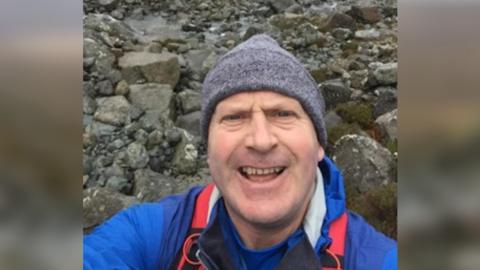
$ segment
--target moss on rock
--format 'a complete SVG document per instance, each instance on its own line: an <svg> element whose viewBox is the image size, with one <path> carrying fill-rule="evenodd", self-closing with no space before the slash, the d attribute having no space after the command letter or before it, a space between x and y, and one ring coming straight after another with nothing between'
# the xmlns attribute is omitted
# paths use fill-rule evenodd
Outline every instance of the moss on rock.
<svg viewBox="0 0 480 270"><path fill-rule="evenodd" d="M360 126L358 124L354 123L341 123L327 130L328 138L328 144L333 146L337 140L338 141L342 136L349 134L358 134L361 130Z"/></svg>
<svg viewBox="0 0 480 270"><path fill-rule="evenodd" d="M344 103L337 106L336 111L346 122L351 123L358 123L361 127L365 129L369 127L373 121L372 117L373 113L373 109L371 104L361 103Z"/></svg>
<svg viewBox="0 0 480 270"><path fill-rule="evenodd" d="M398 151L397 148L398 147L397 144L397 140L391 140L387 142L386 145L385 145L388 150L392 153L394 153Z"/></svg>

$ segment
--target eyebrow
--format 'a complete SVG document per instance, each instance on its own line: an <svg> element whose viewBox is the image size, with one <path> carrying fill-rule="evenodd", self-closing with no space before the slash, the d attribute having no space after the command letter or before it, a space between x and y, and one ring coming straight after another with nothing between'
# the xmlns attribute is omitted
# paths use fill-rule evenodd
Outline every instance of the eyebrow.
<svg viewBox="0 0 480 270"><path fill-rule="evenodd" d="M299 108L298 104L293 103L285 101L281 101L279 102L278 102L262 104L262 105L267 108L262 109L262 111L271 111L280 110L285 108L294 109L299 109ZM217 112L220 111L226 111L239 113L252 111L252 109L250 105L245 105L239 102L230 102L232 103L228 104L228 108L225 108L225 106L218 106L217 109L220 108L220 110L216 110Z"/></svg>

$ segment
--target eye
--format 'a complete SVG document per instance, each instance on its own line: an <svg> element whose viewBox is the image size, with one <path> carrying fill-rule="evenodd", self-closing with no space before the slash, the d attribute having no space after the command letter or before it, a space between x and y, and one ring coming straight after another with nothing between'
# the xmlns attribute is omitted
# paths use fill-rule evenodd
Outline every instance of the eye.
<svg viewBox="0 0 480 270"><path fill-rule="evenodd" d="M274 113L274 116L279 117L285 118L286 117L294 117L296 114L292 111L278 111Z"/></svg>
<svg viewBox="0 0 480 270"><path fill-rule="evenodd" d="M222 122L237 122L245 118L244 115L240 114L228 114L224 116L221 119Z"/></svg>
<svg viewBox="0 0 480 270"><path fill-rule="evenodd" d="M273 111L268 115L271 117L284 119L287 118L293 118L297 116L297 115L294 111L284 110L275 110L277 111Z"/></svg>
<svg viewBox="0 0 480 270"><path fill-rule="evenodd" d="M274 110L268 114L268 116L271 120L272 121L280 124L288 124L292 122L296 119L297 119L298 114L291 110Z"/></svg>

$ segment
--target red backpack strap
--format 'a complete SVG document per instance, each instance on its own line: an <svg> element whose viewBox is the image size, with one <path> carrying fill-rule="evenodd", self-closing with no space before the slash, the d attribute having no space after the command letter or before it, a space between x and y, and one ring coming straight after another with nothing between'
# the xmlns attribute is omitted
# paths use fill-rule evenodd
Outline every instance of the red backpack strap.
<svg viewBox="0 0 480 270"><path fill-rule="evenodd" d="M209 206L210 198L215 186L213 183L208 185L200 192L195 201L194 211L190 228L188 232L182 248L176 258L177 263L174 264L175 267L172 269L183 270L187 270L194 269L203 270L204 268L195 256L195 250L191 248L196 244L201 232L206 226L208 222L208 218Z"/></svg>
<svg viewBox="0 0 480 270"><path fill-rule="evenodd" d="M337 270L344 269L343 261L345 250L345 243L347 227L348 219L348 215L346 211L342 215L331 224L329 232L329 235L332 240L332 244L326 250L326 255L328 254L329 257L334 260L334 267L328 266L323 267L324 270Z"/></svg>
<svg viewBox="0 0 480 270"><path fill-rule="evenodd" d="M208 215L210 198L215 186L212 182L211 184L207 185L201 192L196 199L194 213L191 225L191 228L201 228L201 229L205 228L208 222Z"/></svg>

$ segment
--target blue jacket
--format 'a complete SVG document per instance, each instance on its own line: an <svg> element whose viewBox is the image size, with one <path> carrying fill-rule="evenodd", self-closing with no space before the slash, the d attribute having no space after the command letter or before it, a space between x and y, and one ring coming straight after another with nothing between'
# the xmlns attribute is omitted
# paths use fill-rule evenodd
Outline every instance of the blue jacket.
<svg viewBox="0 0 480 270"><path fill-rule="evenodd" d="M117 214L84 238L84 269L170 269L175 257L182 246L190 226L196 196L203 188L196 187L183 194L170 196L156 203L147 203L131 207ZM377 231L361 217L348 211L348 221L345 246L344 266L346 270L360 269L397 269L397 249L396 242ZM342 176L331 160L325 157L318 165L324 178L324 188L327 210L318 241L314 248L315 252L320 256L322 248L331 242L328 233L331 223L346 211L345 202L345 196ZM205 231L214 226L216 218L212 217ZM232 269L241 269L234 265Z"/></svg>

